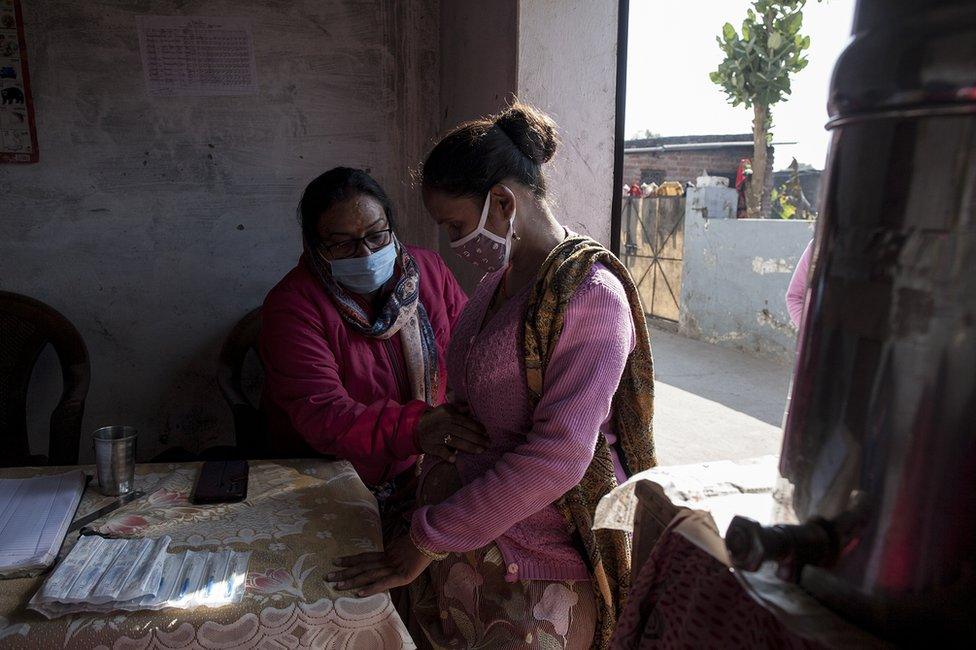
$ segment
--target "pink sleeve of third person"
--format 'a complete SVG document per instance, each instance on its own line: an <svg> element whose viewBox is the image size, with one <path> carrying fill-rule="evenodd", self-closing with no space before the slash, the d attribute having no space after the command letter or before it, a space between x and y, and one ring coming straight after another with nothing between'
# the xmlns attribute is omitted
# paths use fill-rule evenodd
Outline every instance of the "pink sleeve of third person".
<svg viewBox="0 0 976 650"><path fill-rule="evenodd" d="M786 296L787 307L791 320L796 327L800 329L808 283L809 267L813 242L811 241L807 246L800 258L794 271Z"/></svg>

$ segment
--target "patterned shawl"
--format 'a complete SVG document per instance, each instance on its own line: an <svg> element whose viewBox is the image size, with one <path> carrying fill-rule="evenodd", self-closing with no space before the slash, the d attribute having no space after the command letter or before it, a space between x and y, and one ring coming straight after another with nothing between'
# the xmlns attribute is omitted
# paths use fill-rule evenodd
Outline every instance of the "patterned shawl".
<svg viewBox="0 0 976 650"><path fill-rule="evenodd" d="M439 380L437 351L434 334L425 308L420 299L420 274L416 262L403 246L397 241L398 254L394 276L395 285L384 298L383 302L371 321L361 303L333 278L328 263L315 251L306 245L306 257L311 268L336 306L344 321L354 330L367 337L386 340L399 332L409 377L412 398L433 404L437 397Z"/></svg>
<svg viewBox="0 0 976 650"><path fill-rule="evenodd" d="M618 442L620 460L629 474L649 469L656 464L652 431L653 399L653 365L644 311L635 285L628 271L612 253L590 238L573 234L552 251L540 270L538 279L531 292L524 322L523 342L527 382L532 406L536 405L541 397L545 371L562 331L567 307L574 293L596 263L601 263L621 281L628 295L636 336L636 347L629 357L612 403L611 417ZM598 501L617 485L608 442L601 432L595 450L595 455L581 482L555 503L582 541L597 603L598 620L593 647L608 648L617 616L621 612L630 584L630 542L626 532L615 530L591 530Z"/></svg>

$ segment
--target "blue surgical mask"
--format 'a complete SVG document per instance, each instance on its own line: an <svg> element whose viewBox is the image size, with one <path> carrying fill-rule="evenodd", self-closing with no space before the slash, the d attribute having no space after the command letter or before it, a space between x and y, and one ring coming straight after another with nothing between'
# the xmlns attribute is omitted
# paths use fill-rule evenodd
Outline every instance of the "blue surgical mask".
<svg viewBox="0 0 976 650"><path fill-rule="evenodd" d="M355 293L367 294L379 289L388 282L393 275L397 258L396 240L394 238L389 244L365 257L356 257L330 261L331 272L334 279L345 288Z"/></svg>

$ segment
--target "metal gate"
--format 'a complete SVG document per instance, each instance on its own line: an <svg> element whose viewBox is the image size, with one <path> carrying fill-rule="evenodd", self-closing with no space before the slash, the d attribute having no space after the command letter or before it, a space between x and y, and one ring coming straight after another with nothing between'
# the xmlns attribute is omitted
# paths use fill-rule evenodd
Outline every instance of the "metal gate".
<svg viewBox="0 0 976 650"><path fill-rule="evenodd" d="M622 204L621 227L621 258L636 282L646 314L651 317L677 322L679 313L683 252L683 233L685 206L685 197L670 197L648 198L624 197Z"/></svg>

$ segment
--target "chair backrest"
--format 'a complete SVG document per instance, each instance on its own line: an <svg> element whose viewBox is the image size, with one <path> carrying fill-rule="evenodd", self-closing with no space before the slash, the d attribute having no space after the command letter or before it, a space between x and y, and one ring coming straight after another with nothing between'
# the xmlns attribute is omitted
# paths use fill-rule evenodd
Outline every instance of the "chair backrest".
<svg viewBox="0 0 976 650"><path fill-rule="evenodd" d="M0 457L0 466L19 466L39 464L72 465L78 462L80 435L85 402L90 382L90 366L88 352L81 335L68 319L51 307L30 297L0 290L0 433L5 452ZM47 457L31 454L27 426L27 405L28 387L34 367L41 352L50 343L58 356L62 377L62 395L50 419L49 449Z"/></svg>
<svg viewBox="0 0 976 650"><path fill-rule="evenodd" d="M258 406L252 404L245 391L243 379L245 362L250 351L257 353L257 349L261 326L261 308L258 307L246 314L233 328L224 342L220 355L217 377L219 387L232 412L235 429L236 445L243 456L247 458L267 458L270 451L264 418Z"/></svg>

